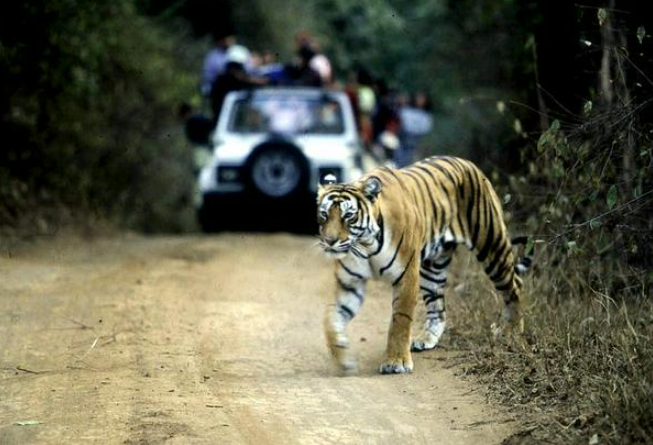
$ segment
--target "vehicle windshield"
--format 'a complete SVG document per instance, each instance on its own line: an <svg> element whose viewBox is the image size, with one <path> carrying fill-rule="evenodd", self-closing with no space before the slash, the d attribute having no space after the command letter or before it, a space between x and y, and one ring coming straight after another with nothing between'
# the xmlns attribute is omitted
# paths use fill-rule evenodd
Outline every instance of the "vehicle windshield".
<svg viewBox="0 0 653 445"><path fill-rule="evenodd" d="M329 135L342 134L344 130L343 114L340 104L336 101L327 97L307 97L299 95L280 95L278 96L254 96L244 99L237 100L232 111L229 126L230 132L243 133L261 133L271 132L287 134L324 134Z"/></svg>

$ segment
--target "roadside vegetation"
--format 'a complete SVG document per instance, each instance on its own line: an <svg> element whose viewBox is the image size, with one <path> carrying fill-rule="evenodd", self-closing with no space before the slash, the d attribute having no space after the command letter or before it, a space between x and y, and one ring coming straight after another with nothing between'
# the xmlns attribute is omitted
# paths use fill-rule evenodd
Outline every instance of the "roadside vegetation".
<svg viewBox="0 0 653 445"><path fill-rule="evenodd" d="M180 102L193 94L196 82L193 73L178 60L182 36L169 33L153 20L139 13L132 1L123 0L101 3L85 1L49 0L24 3L9 2L0 7L0 131L3 140L0 152L0 226L24 228L24 233L53 233L63 220L78 222L109 218L126 227L149 231L186 231L193 224L191 161L176 114Z"/></svg>
<svg viewBox="0 0 653 445"><path fill-rule="evenodd" d="M518 124L514 128L525 139L520 150L520 168L510 173L500 169L495 172L514 233L531 233L536 255L533 276L527 280L527 334L524 340L492 348L488 326L495 320L497 301L486 296L491 293L489 285L481 291L468 291L451 304L455 319L454 345L468 352L465 373L479 377L504 404L529 421L522 432L507 440L507 444L532 443L626 444L653 443L653 251L653 137L650 65L638 65L632 57L650 48L645 26L612 3L612 9L592 8L588 26L599 39L590 55L601 60L593 65L596 83L590 83L581 108L547 110L541 101L537 109L544 131L526 135Z"/></svg>

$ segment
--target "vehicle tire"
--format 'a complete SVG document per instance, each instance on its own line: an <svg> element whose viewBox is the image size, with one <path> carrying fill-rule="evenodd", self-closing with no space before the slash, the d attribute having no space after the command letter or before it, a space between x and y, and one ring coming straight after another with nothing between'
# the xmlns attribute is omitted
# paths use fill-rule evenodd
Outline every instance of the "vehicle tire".
<svg viewBox="0 0 653 445"><path fill-rule="evenodd" d="M257 195L273 199L285 199L303 194L308 189L309 171L308 162L300 151L291 144L266 144L255 150L250 157L247 163L246 173L251 190Z"/></svg>

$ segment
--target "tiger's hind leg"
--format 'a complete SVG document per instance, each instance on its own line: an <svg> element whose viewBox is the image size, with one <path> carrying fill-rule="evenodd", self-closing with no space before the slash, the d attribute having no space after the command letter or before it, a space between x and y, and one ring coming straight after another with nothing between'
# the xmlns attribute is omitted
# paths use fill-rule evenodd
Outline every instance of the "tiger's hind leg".
<svg viewBox="0 0 653 445"><path fill-rule="evenodd" d="M444 290L446 285L447 275L447 269L451 262L455 247L445 251L435 260L424 260L420 269L420 291L426 307L426 313L424 325L421 333L412 343L412 350L418 352L435 348L444 332L446 325L446 315L444 299Z"/></svg>
<svg viewBox="0 0 653 445"><path fill-rule="evenodd" d="M515 330L522 335L524 331L524 324L521 304L523 292L523 283L521 279L515 272L515 257L512 250L512 245L508 238L504 235L499 238L497 243L497 248L490 252L485 259L481 259L484 265L486 273L494 284L496 290L502 294L504 302L502 314L502 324L498 326L493 327L493 333L495 337L499 336L508 328Z"/></svg>
<svg viewBox="0 0 653 445"><path fill-rule="evenodd" d="M510 329L514 332L515 331L520 335L524 335L524 322L521 304L522 300L522 293L523 283L520 277L513 273L510 281L503 285L495 283L495 288L503 294L504 305L502 313L502 325L495 326L493 333L495 338L501 336L506 329Z"/></svg>

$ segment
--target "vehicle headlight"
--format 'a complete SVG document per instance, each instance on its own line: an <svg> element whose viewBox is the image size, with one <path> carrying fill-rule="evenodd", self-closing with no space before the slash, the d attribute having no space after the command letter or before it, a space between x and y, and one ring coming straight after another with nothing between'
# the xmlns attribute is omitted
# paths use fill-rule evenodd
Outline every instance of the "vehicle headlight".
<svg viewBox="0 0 653 445"><path fill-rule="evenodd" d="M241 181L241 167L235 166L218 166L217 173L218 181L224 183L233 183Z"/></svg>
<svg viewBox="0 0 653 445"><path fill-rule="evenodd" d="M342 168L338 167L320 167L318 170L318 182L328 175L333 175L336 179L336 183L339 183L343 182L343 173Z"/></svg>

